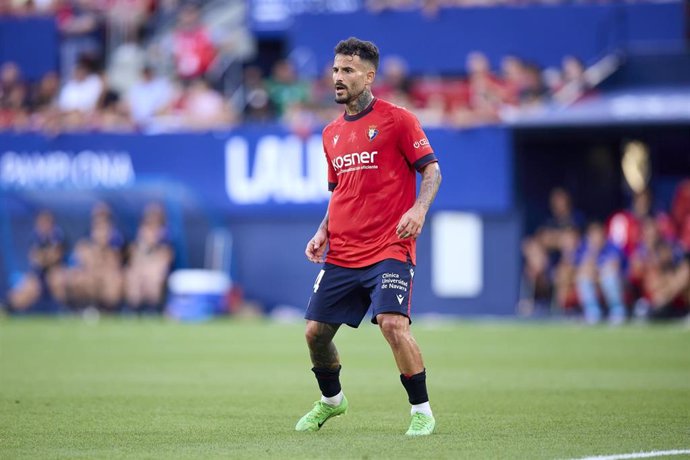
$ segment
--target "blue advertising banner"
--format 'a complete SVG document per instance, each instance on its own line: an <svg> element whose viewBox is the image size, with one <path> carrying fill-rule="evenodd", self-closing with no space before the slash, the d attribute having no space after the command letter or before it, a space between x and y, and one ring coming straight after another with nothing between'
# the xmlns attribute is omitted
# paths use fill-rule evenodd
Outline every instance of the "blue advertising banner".
<svg viewBox="0 0 690 460"><path fill-rule="evenodd" d="M0 190L16 190L123 189L157 180L183 185L209 208L233 215L285 215L323 213L330 195L327 189L327 172L320 134L314 134L306 138L299 137L278 127L270 129L246 128L227 133L205 134L177 134L154 136L126 135L64 135L52 138L38 135L0 135ZM504 213L512 209L512 167L508 131L500 128L485 128L465 131L429 130L427 134L442 166L444 185L435 203L438 209L468 210L485 213Z"/></svg>

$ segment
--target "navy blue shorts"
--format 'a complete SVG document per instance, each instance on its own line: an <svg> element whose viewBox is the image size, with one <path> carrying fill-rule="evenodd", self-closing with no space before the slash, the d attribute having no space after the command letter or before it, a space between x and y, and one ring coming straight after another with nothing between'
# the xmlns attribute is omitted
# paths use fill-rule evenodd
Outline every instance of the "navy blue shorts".
<svg viewBox="0 0 690 460"><path fill-rule="evenodd" d="M347 268L325 263L314 282L313 291L305 316L306 319L325 323L346 324L354 328L358 327L371 305L372 308L372 323L376 324L376 315L383 313L396 313L410 318L411 297L414 266L409 262L403 262L393 259L386 259L373 265L361 268Z"/></svg>

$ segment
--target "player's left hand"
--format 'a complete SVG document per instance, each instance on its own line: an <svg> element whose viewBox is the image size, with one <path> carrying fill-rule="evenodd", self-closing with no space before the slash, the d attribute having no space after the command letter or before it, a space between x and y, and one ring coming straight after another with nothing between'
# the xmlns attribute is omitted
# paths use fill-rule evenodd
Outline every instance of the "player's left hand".
<svg viewBox="0 0 690 460"><path fill-rule="evenodd" d="M411 238L417 238L421 233L425 220L426 212L415 206L414 206L403 214L396 228L396 233L398 237L402 239Z"/></svg>

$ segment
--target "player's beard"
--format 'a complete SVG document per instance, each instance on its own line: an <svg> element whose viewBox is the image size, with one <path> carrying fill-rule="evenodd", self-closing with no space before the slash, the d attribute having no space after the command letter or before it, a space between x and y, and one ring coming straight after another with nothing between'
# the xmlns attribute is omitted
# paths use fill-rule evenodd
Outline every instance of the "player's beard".
<svg viewBox="0 0 690 460"><path fill-rule="evenodd" d="M339 104L348 104L355 99L361 95L361 91L358 95L353 95L348 87L342 84L342 95L338 96L336 91L335 102Z"/></svg>

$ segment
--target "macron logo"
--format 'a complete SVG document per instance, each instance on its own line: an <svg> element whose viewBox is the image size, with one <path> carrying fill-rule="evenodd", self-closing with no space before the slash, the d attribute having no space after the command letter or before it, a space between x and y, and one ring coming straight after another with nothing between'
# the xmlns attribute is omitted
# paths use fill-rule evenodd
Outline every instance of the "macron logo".
<svg viewBox="0 0 690 460"><path fill-rule="evenodd" d="M402 295L396 295L398 301L400 305L401 305L404 299L404 296Z"/></svg>
<svg viewBox="0 0 690 460"><path fill-rule="evenodd" d="M334 169L337 173L362 169L377 169L377 166L367 166L375 164L375 157L378 153L378 151L366 152L367 151L359 153L350 153L334 158L331 162Z"/></svg>

